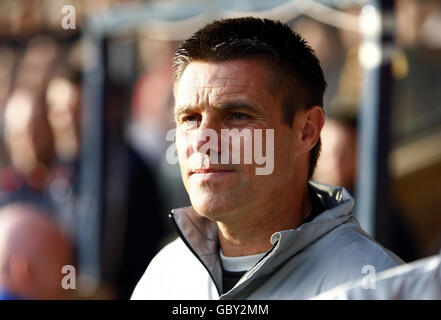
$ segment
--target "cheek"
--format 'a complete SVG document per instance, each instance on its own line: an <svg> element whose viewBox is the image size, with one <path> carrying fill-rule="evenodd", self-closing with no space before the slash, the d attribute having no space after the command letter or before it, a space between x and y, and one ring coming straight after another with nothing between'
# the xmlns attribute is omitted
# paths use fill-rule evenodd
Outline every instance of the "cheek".
<svg viewBox="0 0 441 320"><path fill-rule="evenodd" d="M190 155L191 149L191 145L188 133L187 132L183 132L178 130L176 134L176 148L178 156L179 161L181 165L186 162L186 160Z"/></svg>
<svg viewBox="0 0 441 320"><path fill-rule="evenodd" d="M295 160L295 155L298 147L296 143L297 141L295 138L295 133L287 130L276 130L274 140L274 150L276 158L282 159L285 161L291 162Z"/></svg>

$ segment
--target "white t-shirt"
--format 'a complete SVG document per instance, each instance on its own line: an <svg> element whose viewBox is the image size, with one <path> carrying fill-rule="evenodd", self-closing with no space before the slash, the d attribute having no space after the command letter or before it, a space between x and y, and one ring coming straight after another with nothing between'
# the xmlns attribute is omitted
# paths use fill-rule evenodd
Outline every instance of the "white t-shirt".
<svg viewBox="0 0 441 320"><path fill-rule="evenodd" d="M224 255L220 247L219 253L222 264L224 270L232 272L245 272L252 268L265 254L265 253L258 254L245 256L233 257L228 257Z"/></svg>

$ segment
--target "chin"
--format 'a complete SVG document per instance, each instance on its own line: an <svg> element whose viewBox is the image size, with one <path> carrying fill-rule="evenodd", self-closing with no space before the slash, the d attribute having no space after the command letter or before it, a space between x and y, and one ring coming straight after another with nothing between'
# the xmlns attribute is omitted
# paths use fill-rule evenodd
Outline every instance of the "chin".
<svg viewBox="0 0 441 320"><path fill-rule="evenodd" d="M190 197L192 205L195 211L200 215L209 219L213 221L221 221L227 215L231 215L234 205L232 205L232 201L226 197L218 194L216 195L201 195L194 197Z"/></svg>

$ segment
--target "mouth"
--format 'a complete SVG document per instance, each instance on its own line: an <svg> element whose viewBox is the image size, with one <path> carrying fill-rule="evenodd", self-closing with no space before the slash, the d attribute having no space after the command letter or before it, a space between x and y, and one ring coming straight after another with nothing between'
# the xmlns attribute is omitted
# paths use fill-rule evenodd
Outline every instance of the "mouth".
<svg viewBox="0 0 441 320"><path fill-rule="evenodd" d="M203 174L216 173L220 173L233 172L233 170L218 169L212 168L200 168L202 169L198 169L191 171L190 175L195 174Z"/></svg>
<svg viewBox="0 0 441 320"><path fill-rule="evenodd" d="M193 176L199 178L203 180L208 180L217 179L228 176L229 175L235 171L231 170L224 169L208 168L201 168L199 169L195 169L190 172L190 176Z"/></svg>

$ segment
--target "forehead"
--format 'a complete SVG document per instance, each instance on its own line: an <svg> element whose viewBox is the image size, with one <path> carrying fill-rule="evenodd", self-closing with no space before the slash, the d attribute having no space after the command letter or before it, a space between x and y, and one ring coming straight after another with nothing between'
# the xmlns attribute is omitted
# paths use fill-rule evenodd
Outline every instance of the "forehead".
<svg viewBox="0 0 441 320"><path fill-rule="evenodd" d="M231 98L244 98L252 100L257 100L274 98L274 94L271 89L270 82L271 73L263 62L251 60L234 60L223 62L193 62L188 65L184 71L176 87L175 93L176 105L184 104L201 104L217 102L223 102L217 100L223 100Z"/></svg>

